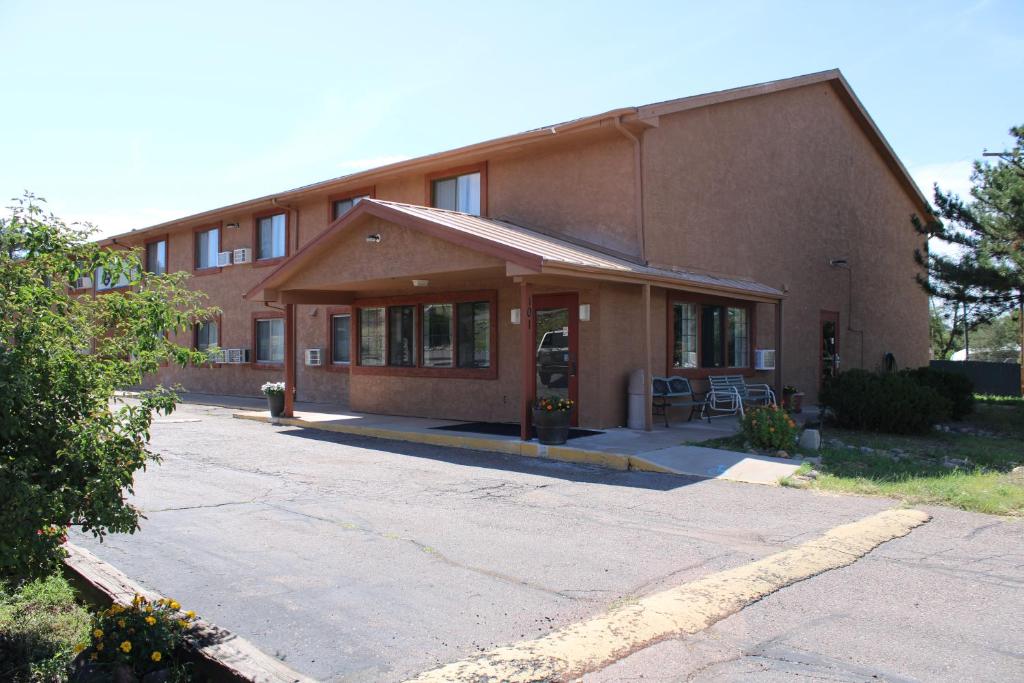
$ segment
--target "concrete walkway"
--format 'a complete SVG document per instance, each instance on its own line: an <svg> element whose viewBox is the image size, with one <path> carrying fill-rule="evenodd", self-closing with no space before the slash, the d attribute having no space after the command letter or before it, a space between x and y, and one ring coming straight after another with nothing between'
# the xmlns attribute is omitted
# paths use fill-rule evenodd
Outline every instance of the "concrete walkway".
<svg viewBox="0 0 1024 683"><path fill-rule="evenodd" d="M544 446L533 440L524 443L516 436L456 432L437 428L464 422L457 421L358 413L341 407L321 404L297 403L293 418L270 418L261 399L238 397L189 394L182 398L189 403L204 403L235 408L234 418L335 432L466 449L486 451L594 465L619 470L634 470L721 479L776 486L780 479L794 473L800 464L800 460L790 460L697 446L692 443L735 434L739 424L735 418L719 418L711 422L697 420L672 423L668 429L658 424L651 432L621 428L605 430L600 434L572 439L563 446Z"/></svg>

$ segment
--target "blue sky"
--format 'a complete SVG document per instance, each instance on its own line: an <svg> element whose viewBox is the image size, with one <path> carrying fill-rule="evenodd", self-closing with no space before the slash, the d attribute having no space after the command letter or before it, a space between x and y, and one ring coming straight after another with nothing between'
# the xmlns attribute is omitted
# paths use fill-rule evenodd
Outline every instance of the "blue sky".
<svg viewBox="0 0 1024 683"><path fill-rule="evenodd" d="M1024 122L1024 3L1014 0L963 2L644 2L373 2L40 2L0 1L0 65L5 103L0 110L0 197L14 197L27 188L47 198L54 212L69 220L91 220L110 234L378 165L607 110L840 67L885 135L929 195L932 180L962 191L968 186L969 162L984 150L1004 147L1009 126Z"/></svg>

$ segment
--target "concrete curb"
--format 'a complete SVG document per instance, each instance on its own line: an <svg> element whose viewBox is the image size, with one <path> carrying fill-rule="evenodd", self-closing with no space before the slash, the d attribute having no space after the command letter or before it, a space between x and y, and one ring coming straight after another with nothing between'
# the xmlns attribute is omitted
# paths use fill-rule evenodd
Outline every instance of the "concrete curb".
<svg viewBox="0 0 1024 683"><path fill-rule="evenodd" d="M194 635L201 645L192 651L199 659L195 663L211 681L250 681L256 683L316 683L314 679L294 671L280 661L264 653L248 641L200 619L195 622ZM65 546L69 554L63 563L73 582L81 585L91 600L100 603L129 605L136 593L150 600L158 600L164 597L139 585L115 567L97 557L87 550L68 542Z"/></svg>

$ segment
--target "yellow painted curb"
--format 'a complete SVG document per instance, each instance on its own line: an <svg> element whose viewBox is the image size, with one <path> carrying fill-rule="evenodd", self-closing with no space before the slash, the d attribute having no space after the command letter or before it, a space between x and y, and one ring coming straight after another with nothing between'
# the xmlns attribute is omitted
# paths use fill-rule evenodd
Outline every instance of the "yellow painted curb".
<svg viewBox="0 0 1024 683"><path fill-rule="evenodd" d="M410 442L531 457L544 457L561 461L594 465L617 470L627 470L630 466L630 459L627 455L558 446L544 446L535 442L505 441L453 434L416 432L342 424L328 421L317 422L296 418L272 418L261 412L233 412L233 418L283 425L294 426L312 429ZM666 469L649 471L672 472Z"/></svg>
<svg viewBox="0 0 1024 683"><path fill-rule="evenodd" d="M411 680L417 683L455 682L459 681L527 683L538 681L569 680L603 667L631 653L669 637L698 632L777 590L827 571L849 565L882 543L903 536L931 518L926 513L916 510L888 510L850 524L835 527L819 538L743 566L717 573L641 599L589 620L568 626L541 638L491 650L476 657L423 673Z"/></svg>
<svg viewBox="0 0 1024 683"><path fill-rule="evenodd" d="M629 469L639 471L658 473L675 474L679 474L679 472L667 467L659 465L641 458L634 456L629 456L628 461Z"/></svg>

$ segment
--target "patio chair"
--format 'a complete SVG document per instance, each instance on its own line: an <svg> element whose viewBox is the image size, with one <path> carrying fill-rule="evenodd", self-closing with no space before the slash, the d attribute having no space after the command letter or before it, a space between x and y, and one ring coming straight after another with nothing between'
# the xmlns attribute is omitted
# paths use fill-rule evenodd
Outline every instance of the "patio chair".
<svg viewBox="0 0 1024 683"><path fill-rule="evenodd" d="M711 417L719 417L738 414L741 418L744 414L744 406L748 404L761 405L777 404L774 392L768 384L763 383L747 384L742 375L709 376L710 390L708 394L705 407L702 411L702 417L707 416L710 422ZM713 415L719 411L720 415Z"/></svg>
<svg viewBox="0 0 1024 683"><path fill-rule="evenodd" d="M652 403L655 414L659 414L658 410L664 416L665 426L669 427L668 412L669 407L689 407L690 411L687 420L692 420L693 415L697 408L703 409L704 401L695 395L688 380L681 377L653 377L652 382Z"/></svg>

